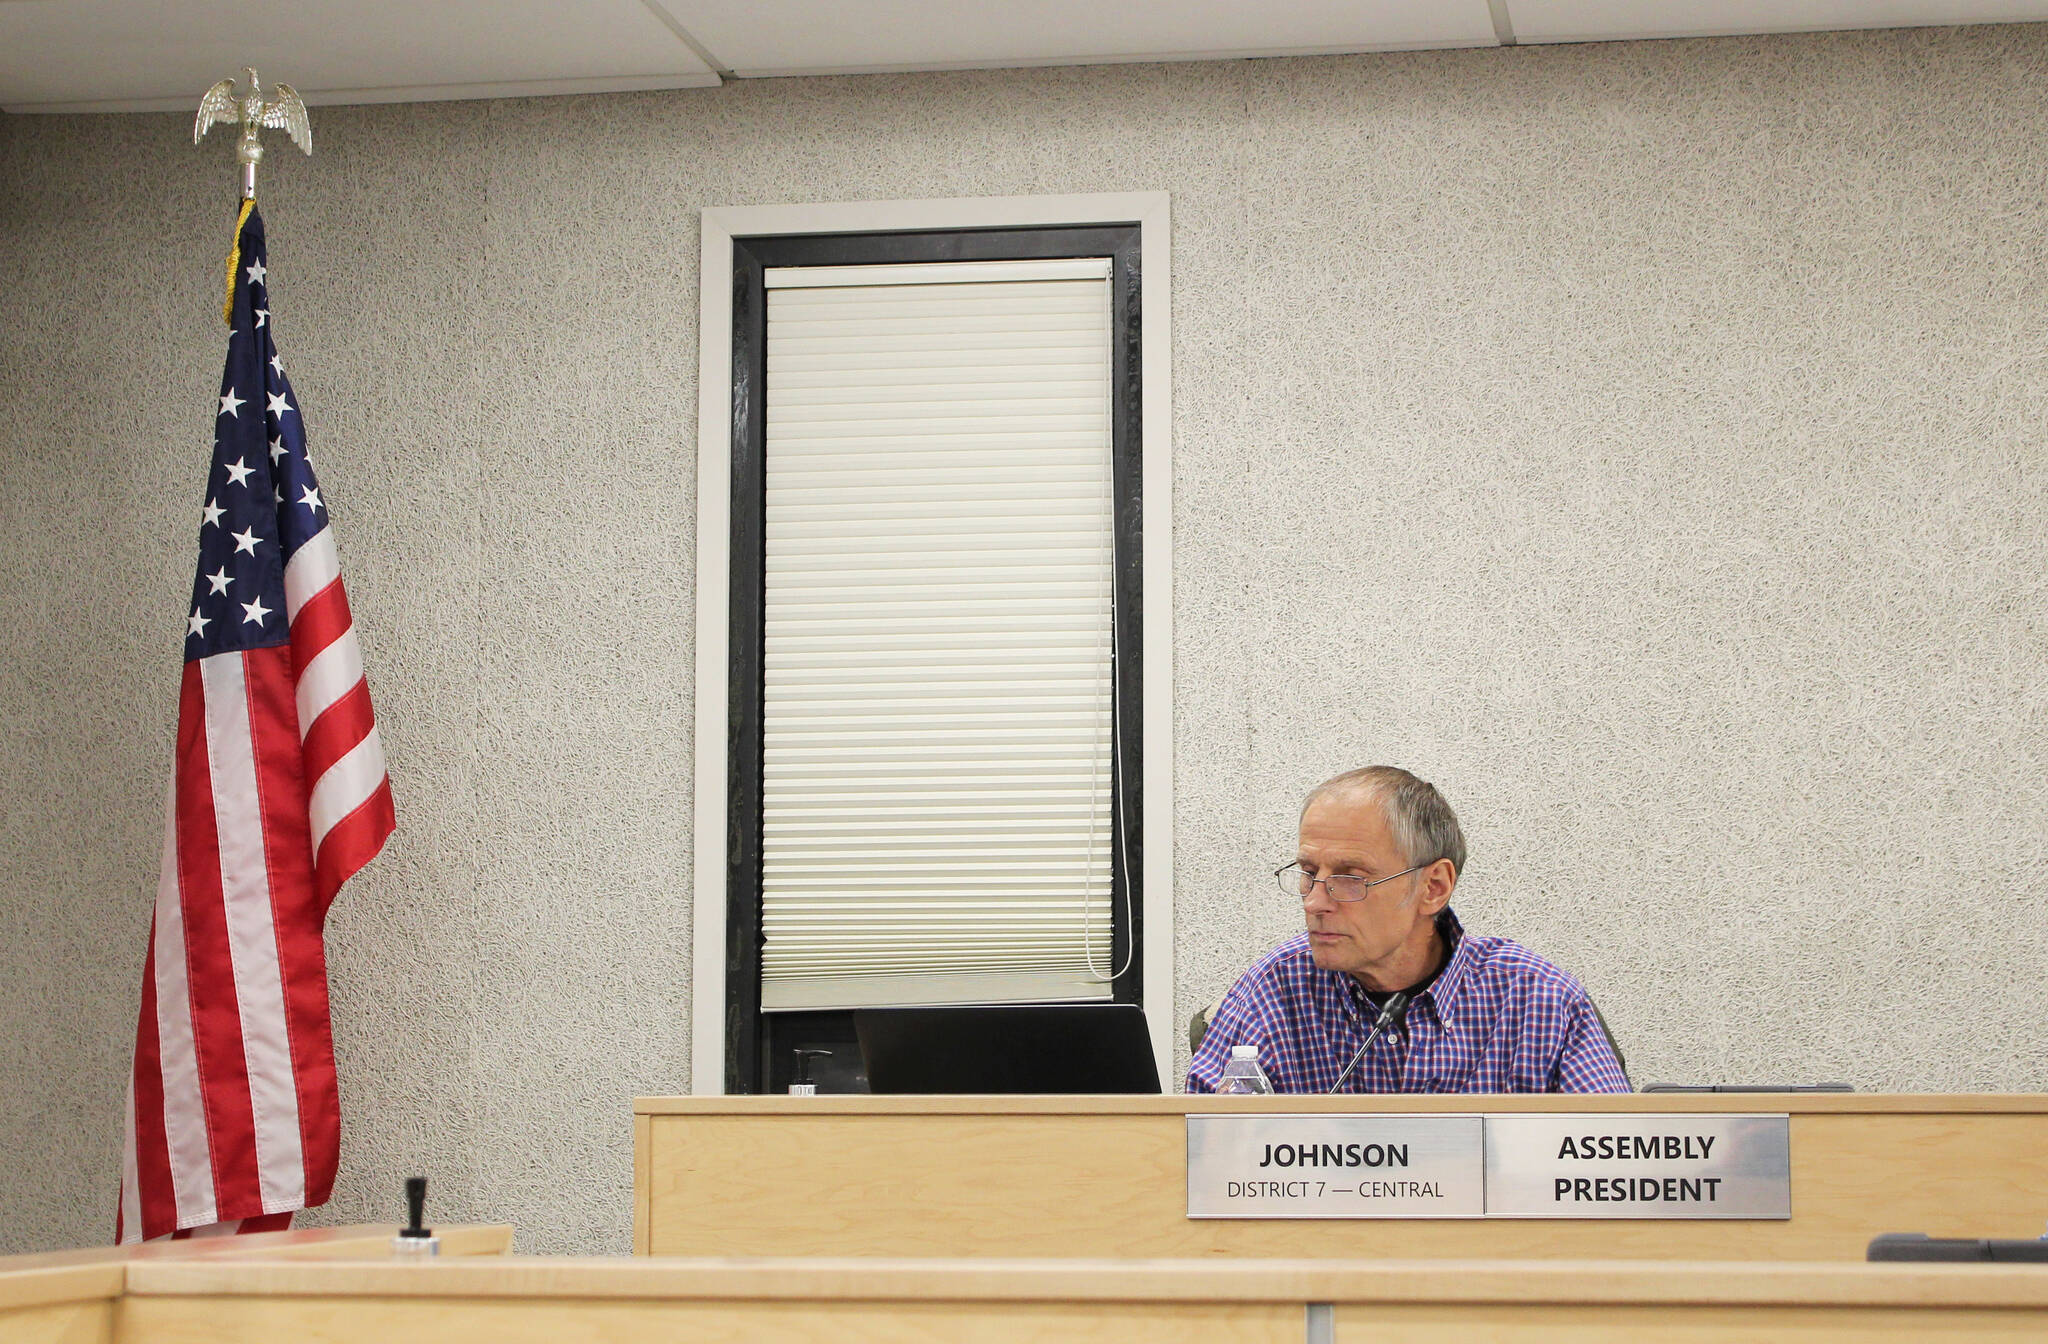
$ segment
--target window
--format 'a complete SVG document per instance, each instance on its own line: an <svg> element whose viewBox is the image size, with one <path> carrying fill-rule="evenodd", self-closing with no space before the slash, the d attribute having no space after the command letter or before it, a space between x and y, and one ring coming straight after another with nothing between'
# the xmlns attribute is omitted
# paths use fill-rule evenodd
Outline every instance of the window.
<svg viewBox="0 0 2048 1344"><path fill-rule="evenodd" d="M1145 220L951 229L741 233L733 212L706 212L706 276L729 277L721 313L706 283L704 418L700 460L699 760L696 994L697 1091L781 1090L796 1045L836 1050L819 1075L825 1086L852 1073L850 1009L872 1005L1108 999L1155 1003L1155 1041L1163 1039L1171 968L1169 898L1149 852L1147 788L1160 778L1146 729L1167 722L1164 675L1147 677L1147 599L1159 600L1146 544L1166 531L1145 486L1166 480L1145 423L1148 373L1146 345L1164 334L1143 301ZM707 671L716 653L724 662L716 735L722 787L708 792ZM711 901L724 905L713 961ZM729 355L724 381L713 367L714 342ZM716 452L729 474L703 470Z"/></svg>

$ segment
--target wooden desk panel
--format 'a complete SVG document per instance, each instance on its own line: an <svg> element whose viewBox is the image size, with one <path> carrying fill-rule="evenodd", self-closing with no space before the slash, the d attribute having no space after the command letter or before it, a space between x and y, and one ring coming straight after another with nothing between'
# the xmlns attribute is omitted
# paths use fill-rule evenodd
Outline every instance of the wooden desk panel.
<svg viewBox="0 0 2048 1344"><path fill-rule="evenodd" d="M294 1230L237 1237L167 1240L127 1246L110 1246L0 1258L0 1339L10 1344L117 1344L120 1306L129 1269L136 1264L238 1260L254 1257L321 1261L389 1258L389 1240L399 1228L394 1224ZM502 1255L509 1249L512 1233L509 1226L458 1226L441 1230L444 1254L456 1256Z"/></svg>
<svg viewBox="0 0 2048 1344"><path fill-rule="evenodd" d="M2025 1267L1603 1263L999 1260L580 1260L512 1258L501 1261L412 1265L216 1261L154 1264L132 1268L117 1344L247 1344L285 1338L321 1344L463 1344L486 1341L623 1344L680 1339L815 1344L818 1339L866 1341L1161 1341L1210 1340L1301 1344L1312 1312L1327 1313L1344 1344L1375 1340L1520 1341L1928 1339L2037 1340L2048 1335L2048 1277Z"/></svg>
<svg viewBox="0 0 2048 1344"><path fill-rule="evenodd" d="M156 1267L131 1277L119 1344L266 1344L283 1339L319 1344L379 1344L398 1338L420 1344L643 1344L817 1344L822 1340L883 1344L1021 1344L1052 1339L1087 1344L1185 1344L1196 1339L1224 1344L1302 1344L1304 1305L1196 1292L1186 1274L1133 1300L1115 1282L1124 1267L1076 1276L1068 1263L992 1265L988 1262L705 1261L514 1258L489 1265L289 1265L246 1263Z"/></svg>
<svg viewBox="0 0 2048 1344"><path fill-rule="evenodd" d="M1642 1344L1643 1340L1673 1344L1926 1344L1938 1340L1967 1340L1974 1344L2039 1344L2048 1321L2041 1313L1966 1309L1908 1311L1881 1308L1703 1307L1687 1304L1653 1307L1589 1307L1484 1304L1469 1306L1402 1306L1338 1311L1334 1344Z"/></svg>
<svg viewBox="0 0 2048 1344"><path fill-rule="evenodd" d="M1617 1096L1613 1097L1275 1098L648 1098L636 1103L636 1251L650 1255L1115 1256L1610 1258L1737 1260L1860 1260L1869 1239L1881 1231L1924 1231L1938 1236L2038 1236L2048 1184L2048 1096L1897 1097L1815 1094ZM1190 1113L1789 1112L1793 1169L1791 1221L1422 1220L1376 1221L1189 1220L1185 1216L1185 1117Z"/></svg>
<svg viewBox="0 0 2048 1344"><path fill-rule="evenodd" d="M115 1344L115 1299L92 1302L76 1302L17 1308L0 1307L0 1338L11 1344Z"/></svg>
<svg viewBox="0 0 2048 1344"><path fill-rule="evenodd" d="M1240 1305L1116 1307L1002 1303L858 1303L573 1301L569 1302L430 1301L339 1297L310 1299L130 1298L121 1344L275 1344L286 1339L301 1344L555 1344L803 1344L844 1341L855 1344L1034 1344L1052 1339L1067 1344L1302 1344L1302 1309Z"/></svg>
<svg viewBox="0 0 2048 1344"><path fill-rule="evenodd" d="M285 1241L260 1249L233 1238L175 1255L102 1250L100 1262L0 1269L0 1337L29 1344L385 1344L396 1338L415 1344L651 1344L675 1340L815 1344L820 1340L1020 1344L1052 1338L1093 1343L1315 1344L1322 1324L1343 1344L1392 1339L1459 1344L1670 1339L1719 1342L1968 1339L2004 1342L2048 1338L2048 1276L2029 1266L1526 1261L1037 1259L562 1259L483 1255L405 1264L371 1252L382 1236L325 1236L330 1255L278 1254L315 1243Z"/></svg>
<svg viewBox="0 0 2048 1344"><path fill-rule="evenodd" d="M0 1259L0 1339L12 1344L113 1344L114 1308L124 1286L123 1267L113 1263L10 1264ZM45 1261L41 1256L11 1258L20 1261Z"/></svg>

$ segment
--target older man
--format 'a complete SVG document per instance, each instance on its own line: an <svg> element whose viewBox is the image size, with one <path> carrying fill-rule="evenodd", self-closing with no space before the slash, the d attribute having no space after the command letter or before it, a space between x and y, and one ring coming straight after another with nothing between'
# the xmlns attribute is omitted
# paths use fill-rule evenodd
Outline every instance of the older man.
<svg viewBox="0 0 2048 1344"><path fill-rule="evenodd" d="M1261 1067L1278 1092L1627 1092L1628 1080L1592 1002L1577 980L1528 949L1508 939L1467 934L1448 904L1465 862L1465 845L1456 815L1433 786L1403 769L1381 766L1348 772L1315 788L1302 809L1296 860L1277 873L1281 892L1302 902L1306 929L1265 955L1224 995L1187 1075L1188 1092L1214 1092L1235 1044L1256 1044ZM1380 1036L1367 1045L1373 1026L1385 1018Z"/></svg>

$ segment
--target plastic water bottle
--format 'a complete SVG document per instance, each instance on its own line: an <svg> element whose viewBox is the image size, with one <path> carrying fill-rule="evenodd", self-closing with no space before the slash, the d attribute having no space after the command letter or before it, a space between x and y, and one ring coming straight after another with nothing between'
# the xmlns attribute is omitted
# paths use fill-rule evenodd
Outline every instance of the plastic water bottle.
<svg viewBox="0 0 2048 1344"><path fill-rule="evenodd" d="M1216 1091L1220 1094L1272 1094L1274 1090L1269 1080L1260 1068L1258 1062L1258 1047L1254 1044L1242 1044L1231 1047L1231 1057L1225 1068Z"/></svg>

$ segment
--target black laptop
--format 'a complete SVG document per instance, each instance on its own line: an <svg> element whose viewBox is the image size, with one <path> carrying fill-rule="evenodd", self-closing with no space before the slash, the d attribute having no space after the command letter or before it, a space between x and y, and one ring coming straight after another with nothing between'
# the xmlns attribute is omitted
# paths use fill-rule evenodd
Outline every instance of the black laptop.
<svg viewBox="0 0 2048 1344"><path fill-rule="evenodd" d="M1129 1004L1087 1004L874 1009L855 1010L853 1018L871 1092L878 1094L1159 1094L1161 1086L1143 1010Z"/></svg>

